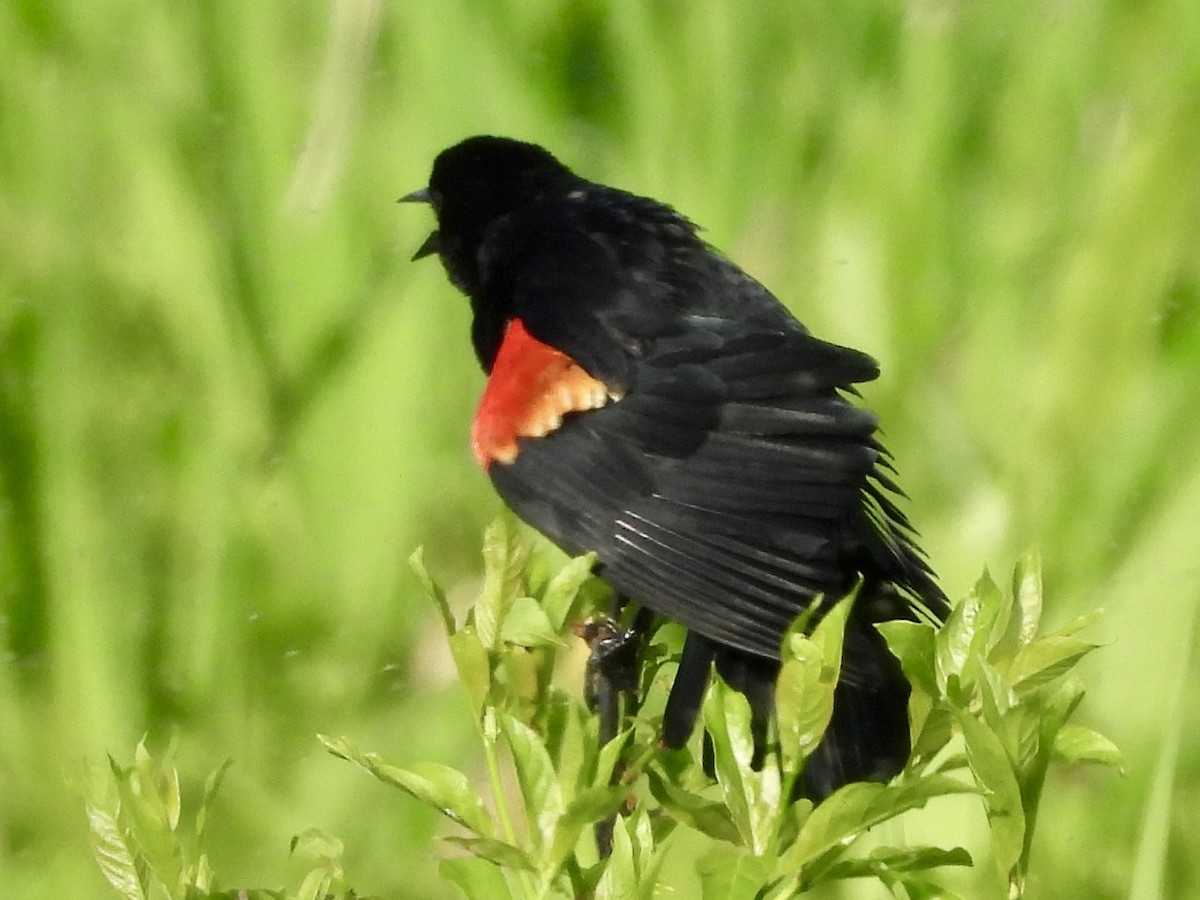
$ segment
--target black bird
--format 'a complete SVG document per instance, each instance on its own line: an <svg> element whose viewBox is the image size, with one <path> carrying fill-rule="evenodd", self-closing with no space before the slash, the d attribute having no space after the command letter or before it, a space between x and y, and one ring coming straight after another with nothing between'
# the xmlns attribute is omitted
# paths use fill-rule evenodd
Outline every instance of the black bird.
<svg viewBox="0 0 1200 900"><path fill-rule="evenodd" d="M438 226L413 259L437 252L451 281L469 297L473 313L472 343L488 379L472 427L473 452L503 499L518 515L571 554L596 551L599 572L619 594L688 630L663 722L663 744L679 748L690 737L712 666L749 698L760 738L771 709L782 636L797 615L819 600L826 606L861 584L849 624L831 725L803 773L802 790L817 801L851 780L887 780L903 769L909 755L908 684L873 624L887 619L944 618L949 607L896 500L890 457L876 437L876 416L850 400L857 384L877 378L877 362L863 353L817 339L764 287L698 237L696 225L663 203L582 179L538 145L479 135L445 150L436 158L428 187L402 199L432 204Z"/></svg>

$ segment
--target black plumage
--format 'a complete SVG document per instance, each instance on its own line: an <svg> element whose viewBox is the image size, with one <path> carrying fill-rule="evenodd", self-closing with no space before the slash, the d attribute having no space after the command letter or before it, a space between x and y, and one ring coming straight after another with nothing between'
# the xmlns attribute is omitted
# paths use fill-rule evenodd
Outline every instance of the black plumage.
<svg viewBox="0 0 1200 900"><path fill-rule="evenodd" d="M894 497L890 458L876 438L876 417L854 402L855 385L878 377L870 356L813 337L768 290L701 240L693 224L666 205L579 178L540 147L502 138L476 137L445 150L436 161L428 189L410 197L433 203L439 227L418 256L437 250L452 281L472 300L474 349L490 379L479 416L512 441L475 447L499 494L515 512L570 553L597 552L600 573L621 593L690 630L664 721L664 743L676 747L688 738L711 666L750 698L759 729L764 728L783 635L794 618L821 596L829 604L863 582L849 626L832 725L805 772L805 789L818 799L850 780L889 778L901 769L908 755L907 683L872 624L887 618L944 617L948 606ZM523 356L534 375L515 375ZM559 367L542 368L534 351Z"/></svg>

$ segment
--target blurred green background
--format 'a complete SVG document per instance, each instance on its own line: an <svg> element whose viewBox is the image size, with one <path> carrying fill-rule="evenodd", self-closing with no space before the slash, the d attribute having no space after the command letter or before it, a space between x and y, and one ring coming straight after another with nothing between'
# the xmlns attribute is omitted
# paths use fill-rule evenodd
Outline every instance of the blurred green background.
<svg viewBox="0 0 1200 900"><path fill-rule="evenodd" d="M498 505L468 452L467 427L482 380L468 348L468 310L433 262L407 262L431 226L427 210L394 206L395 198L424 184L434 153L472 132L504 133L544 143L584 174L667 200L707 228L707 237L766 282L820 335L872 352L885 373L865 394L880 414L927 548L951 595L962 595L986 563L1003 580L1022 551L1044 555L1051 626L1102 604L1104 647L1085 666L1090 692L1079 719L1113 736L1129 756L1127 777L1083 769L1058 774L1045 801L1029 897L1194 897L1200 829L1200 665L1193 650L1200 587L1200 6L1189 0L970 3L941 0L756 4L521 0L98 2L6 1L0 5L0 877L4 897L108 897L87 846L79 774L111 753L126 762L143 733L159 752L175 739L187 798L226 756L235 759L210 823L212 861L225 886L275 886L293 877L286 846L294 833L318 826L344 839L349 883L392 898L452 896L437 879L434 816L321 751L314 733L346 734L402 763L428 758L470 767L474 735L432 612L403 562L420 542L435 574L466 592L477 574L480 533Z"/></svg>

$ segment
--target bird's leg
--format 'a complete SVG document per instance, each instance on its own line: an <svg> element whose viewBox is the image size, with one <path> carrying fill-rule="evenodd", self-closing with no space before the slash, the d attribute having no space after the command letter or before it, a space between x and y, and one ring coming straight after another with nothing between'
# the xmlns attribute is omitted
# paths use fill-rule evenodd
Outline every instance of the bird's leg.
<svg viewBox="0 0 1200 900"><path fill-rule="evenodd" d="M695 632L689 632L685 639L676 676L669 692L663 717L662 746L673 751L682 748L693 733L709 681L716 649L712 642Z"/></svg>
<svg viewBox="0 0 1200 900"><path fill-rule="evenodd" d="M575 633L587 642L591 650L586 669L584 690L586 704L601 717L600 737L604 743L616 736L623 715L635 713L639 702L640 653L643 640L653 621L653 613L644 608L639 610L629 628L621 628L617 618L629 599L619 594L614 597L610 616L589 621L575 628ZM625 702L623 711L620 702L623 697Z"/></svg>
<svg viewBox="0 0 1200 900"><path fill-rule="evenodd" d="M662 746L672 751L683 748L694 731L711 674L712 666L718 650L712 642L695 632L689 632L684 642L676 675L668 696L663 718ZM715 779L715 756L711 736L705 730L702 747L702 766L707 776Z"/></svg>
<svg viewBox="0 0 1200 900"><path fill-rule="evenodd" d="M619 626L619 617L629 599L619 593L614 595L609 617L587 622L576 631L591 647L585 675L585 699L589 707L599 715L599 742L602 747L618 735L624 717L635 713L639 703L637 691L639 683L641 645L653 619L653 614L645 608L640 608L628 630ZM611 853L614 819L608 819L596 824L595 832L598 851L603 859ZM612 774L610 784L616 784L623 775L623 767L619 761Z"/></svg>

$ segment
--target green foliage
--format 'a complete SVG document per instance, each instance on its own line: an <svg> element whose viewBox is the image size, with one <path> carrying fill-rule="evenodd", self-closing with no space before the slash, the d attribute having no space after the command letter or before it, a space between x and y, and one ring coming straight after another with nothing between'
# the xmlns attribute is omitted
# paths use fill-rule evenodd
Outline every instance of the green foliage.
<svg viewBox="0 0 1200 900"><path fill-rule="evenodd" d="M916 738L912 763L893 784L847 784L819 805L793 798L796 780L828 724L851 598L837 603L808 634L803 616L784 639L775 735L777 748L756 771L748 701L716 677L705 701L702 721L712 743L716 785L711 785L692 749L666 752L657 747L659 717L648 705L617 737L600 747L596 717L554 678L574 618L595 613L588 555L568 562L549 579L528 565L527 551L507 515L490 525L484 538L484 577L480 593L460 623L417 551L409 561L437 609L476 726L489 780L485 799L466 773L438 762L396 765L344 738L320 738L330 752L438 811L461 831L444 839L461 853L442 861L442 874L469 898L653 897L677 827L695 830L713 844L698 867L703 897L781 900L839 881L873 877L898 897L952 896L934 877L939 869L974 865L964 848L861 846L869 831L943 796L977 795L988 817L995 881L1009 898L1023 896L1039 805L1051 760L1121 764L1120 754L1106 738L1068 722L1084 691L1069 672L1095 646L1073 636L1085 621L1042 635L1042 591L1039 563L1031 557L1017 566L1012 594L1003 593L986 573L940 629L926 623L896 622L879 626L914 684L911 708ZM155 764L140 744L132 767L93 782L87 810L97 859L109 883L128 900L215 896L208 858L198 849L223 767L207 783L191 841L179 836L180 782L169 762ZM341 842L312 830L291 842L324 863L308 872L295 894L278 892L262 896L313 898L352 896L344 885ZM592 828L606 820L612 824L612 855L601 859L592 842Z"/></svg>
<svg viewBox="0 0 1200 900"><path fill-rule="evenodd" d="M123 900L355 900L356 895L344 886L341 860L343 849L340 841L311 828L291 840L293 854L318 863L306 873L295 890L244 889L220 891L215 888L215 877L203 845L210 809L230 762L225 763L208 777L191 829L181 827L181 800L179 776L168 751L161 760L153 760L143 743L137 744L133 765L125 768L110 758L108 771L91 773L86 790L87 817L94 855L106 880Z"/></svg>
<svg viewBox="0 0 1200 900"><path fill-rule="evenodd" d="M986 573L939 630L925 623L886 623L880 626L915 687L912 704L924 720L916 732L914 769L922 772L940 771L954 760L942 755L947 732L960 734L967 762L982 794L991 830L992 858L1012 897L1023 893L1039 805L1048 768L1053 759L1124 765L1120 754L1109 740L1091 730L1066 723L1083 697L1083 686L1068 674L1096 645L1073 636L1096 616L1090 615L1046 636L1039 633L1043 606L1040 562L1031 556L1016 566L1011 594L1004 594Z"/></svg>

